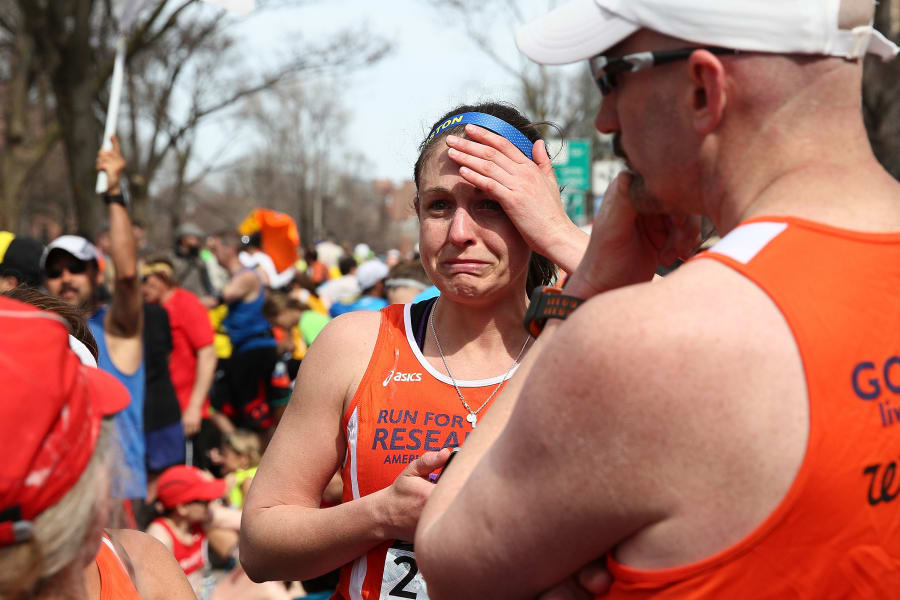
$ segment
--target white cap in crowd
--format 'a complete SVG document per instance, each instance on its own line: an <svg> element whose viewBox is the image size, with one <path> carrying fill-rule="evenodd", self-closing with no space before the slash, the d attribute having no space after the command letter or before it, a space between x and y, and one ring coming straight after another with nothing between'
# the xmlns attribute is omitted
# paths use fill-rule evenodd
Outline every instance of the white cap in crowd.
<svg viewBox="0 0 900 600"><path fill-rule="evenodd" d="M72 255L77 259L85 262L98 259L99 253L96 247L88 240L80 236L74 235L63 235L53 240L45 249L41 259L41 268L45 267L47 258L52 251L57 250L62 250Z"/></svg>
<svg viewBox="0 0 900 600"><path fill-rule="evenodd" d="M364 291L372 287L387 276L389 272L388 266L383 262L377 259L372 259L366 261L359 265L356 272L356 276L360 289Z"/></svg>
<svg viewBox="0 0 900 600"><path fill-rule="evenodd" d="M640 29L648 29L690 42L739 50L788 54L792 53L834 56L855 59L869 52L888 60L897 55L900 49L872 27L875 0L684 0L571 0L517 31L516 42L522 52L536 62L546 64L566 64L590 58L603 53Z"/></svg>
<svg viewBox="0 0 900 600"><path fill-rule="evenodd" d="M353 253L354 257L356 257L358 261L364 261L368 259L372 256L372 252L370 246L365 243L359 243L353 248Z"/></svg>

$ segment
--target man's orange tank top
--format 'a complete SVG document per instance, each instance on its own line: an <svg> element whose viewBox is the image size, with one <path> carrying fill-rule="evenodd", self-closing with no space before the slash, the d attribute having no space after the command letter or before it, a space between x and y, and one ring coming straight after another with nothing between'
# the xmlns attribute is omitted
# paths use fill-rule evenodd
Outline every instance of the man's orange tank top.
<svg viewBox="0 0 900 600"><path fill-rule="evenodd" d="M751 280L772 299L785 318L799 349L805 374L809 406L809 433L806 454L790 490L768 518L742 541L715 555L688 566L652 571L639 571L610 560L609 565L615 581L610 598L842 599L847 598L900 598L900 299L900 234L871 234L843 230L793 218L769 217L746 221L697 259L718 260Z"/></svg>
<svg viewBox="0 0 900 600"><path fill-rule="evenodd" d="M115 549L110 539L104 535L95 561L99 569L101 591L99 600L140 600L140 597L132 581L124 564Z"/></svg>
<svg viewBox="0 0 900 600"><path fill-rule="evenodd" d="M425 325L411 323L411 305L391 305L381 310L381 323L375 348L366 371L343 419L347 453L341 472L343 483L343 502L351 501L389 486L406 466L426 451L461 445L473 429L466 419L468 413L459 398L450 378L435 369L423 355L414 336L413 327ZM341 569L339 584L334 598L353 600L374 599L404 599L427 600L425 584L416 564L411 541L390 541L377 546L361 557ZM503 379L503 375L491 379L457 382L469 406L474 410L483 404ZM488 405L478 413L479 418L489 409Z"/></svg>

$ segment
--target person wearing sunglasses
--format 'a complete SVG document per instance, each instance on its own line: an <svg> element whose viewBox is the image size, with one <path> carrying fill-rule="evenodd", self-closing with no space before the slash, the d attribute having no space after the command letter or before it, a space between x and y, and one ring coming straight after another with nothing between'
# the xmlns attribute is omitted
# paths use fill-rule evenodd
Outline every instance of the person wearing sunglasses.
<svg viewBox="0 0 900 600"><path fill-rule="evenodd" d="M887 61L900 49L872 27L873 0L570 0L518 32L517 44L528 57L546 65L586 61L604 97L595 127L616 137L616 149L629 165L605 193L585 257L567 282L564 294L583 301L558 299L526 361L437 484L422 513L415 537L416 556L431 598L526 598L570 576L584 564L604 556L613 581L608 598L897 598L900 584L900 495L896 414L890 410L900 402L900 185L876 160L866 135L861 108L862 61L869 53ZM483 190L509 182L491 144L458 144L456 161ZM710 218L723 239L663 279L650 283L657 265L693 251L698 214Z"/></svg>
<svg viewBox="0 0 900 600"><path fill-rule="evenodd" d="M111 301L107 304L101 303L99 292L101 277L98 265L99 251L89 240L77 235L62 235L47 246L41 261L45 287L48 293L78 307L87 313L89 325L99 347L99 367L115 376L129 390L131 401L127 408L116 415L115 422L119 440L122 447L126 472L113 483L113 495L118 498L143 500L146 496L145 446L143 424L145 385L145 370L142 345L143 316L141 288L137 269L136 248L126 204L127 193L122 178L126 163L120 152L118 141L113 135L113 149L98 151L97 169L107 171L109 190L102 198L107 208L111 246L111 257L115 272Z"/></svg>

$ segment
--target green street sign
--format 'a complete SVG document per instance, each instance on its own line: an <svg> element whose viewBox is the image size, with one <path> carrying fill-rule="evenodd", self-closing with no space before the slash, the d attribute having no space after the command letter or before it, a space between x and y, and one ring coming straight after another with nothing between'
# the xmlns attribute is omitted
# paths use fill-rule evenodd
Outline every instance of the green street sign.
<svg viewBox="0 0 900 600"><path fill-rule="evenodd" d="M571 191L567 189L562 192L561 197L566 213L569 217L576 225L581 226L587 223L585 196L585 192Z"/></svg>
<svg viewBox="0 0 900 600"><path fill-rule="evenodd" d="M591 174L590 139L572 139L563 143L562 149L553 160L554 173L560 186L566 190L587 192L591 189Z"/></svg>

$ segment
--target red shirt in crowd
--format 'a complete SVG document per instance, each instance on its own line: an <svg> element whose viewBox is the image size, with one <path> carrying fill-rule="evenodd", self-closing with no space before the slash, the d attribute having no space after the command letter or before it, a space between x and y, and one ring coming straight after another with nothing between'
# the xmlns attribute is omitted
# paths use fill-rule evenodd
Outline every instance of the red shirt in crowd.
<svg viewBox="0 0 900 600"><path fill-rule="evenodd" d="M172 338L173 349L170 356L169 367L170 375L182 412L186 410L189 403L196 376L196 355L198 350L213 343L213 332L207 310L193 293L177 287L173 294L163 305L169 316ZM205 419L209 416L209 402L208 397L204 402L202 415Z"/></svg>

